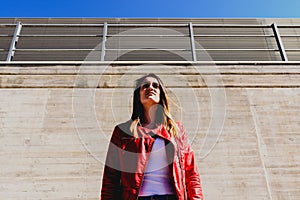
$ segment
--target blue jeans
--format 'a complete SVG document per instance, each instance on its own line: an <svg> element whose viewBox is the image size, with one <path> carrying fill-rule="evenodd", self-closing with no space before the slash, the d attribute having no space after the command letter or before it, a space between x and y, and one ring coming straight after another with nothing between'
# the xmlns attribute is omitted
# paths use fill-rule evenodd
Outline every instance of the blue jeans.
<svg viewBox="0 0 300 200"><path fill-rule="evenodd" d="M144 196L138 197L138 200L177 200L176 195L156 195L152 196Z"/></svg>

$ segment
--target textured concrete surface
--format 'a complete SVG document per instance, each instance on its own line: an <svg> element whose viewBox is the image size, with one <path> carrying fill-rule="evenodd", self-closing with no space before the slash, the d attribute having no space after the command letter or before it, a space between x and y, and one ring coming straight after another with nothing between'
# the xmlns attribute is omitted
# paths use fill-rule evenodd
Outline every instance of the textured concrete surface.
<svg viewBox="0 0 300 200"><path fill-rule="evenodd" d="M184 65L115 65L111 66L97 65L49 65L45 64L31 65L0 65L0 156L1 163L0 178L0 199L46 199L50 200L91 199L98 199L106 149L111 132L116 124L127 120L130 115L134 80L149 71L159 74L166 84L173 100L171 104L173 115L184 124L189 134L196 156L201 176L205 199L237 199L268 199L275 200L288 199L295 200L300 199L300 156L299 152L300 136L300 103L300 65L283 64L229 64L188 66Z"/></svg>

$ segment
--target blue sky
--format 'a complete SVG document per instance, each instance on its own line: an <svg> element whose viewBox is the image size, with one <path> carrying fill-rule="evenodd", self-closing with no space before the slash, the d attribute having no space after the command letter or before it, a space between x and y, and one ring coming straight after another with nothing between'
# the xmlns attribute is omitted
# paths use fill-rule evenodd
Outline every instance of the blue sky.
<svg viewBox="0 0 300 200"><path fill-rule="evenodd" d="M174 18L178 17L197 18L197 17L204 18L241 18L239 17L248 18L275 18L279 18L300 17L300 0L171 0L86 0L6 0L2 0L0 10L0 17L112 17L127 17L132 18L136 17L143 18Z"/></svg>

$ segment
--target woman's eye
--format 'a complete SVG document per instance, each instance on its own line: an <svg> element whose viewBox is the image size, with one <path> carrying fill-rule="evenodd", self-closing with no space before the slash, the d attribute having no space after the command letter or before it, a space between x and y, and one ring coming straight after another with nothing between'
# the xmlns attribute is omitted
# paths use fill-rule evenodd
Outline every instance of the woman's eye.
<svg viewBox="0 0 300 200"><path fill-rule="evenodd" d="M142 89L146 89L150 87L152 84L152 86L154 89L158 89L159 88L159 84L154 82L155 83L146 83L142 85Z"/></svg>
<svg viewBox="0 0 300 200"><path fill-rule="evenodd" d="M150 84L148 83L144 84L142 86L143 89L146 89L150 87Z"/></svg>
<svg viewBox="0 0 300 200"><path fill-rule="evenodd" d="M157 83L152 83L153 88L157 89L159 86L159 84Z"/></svg>

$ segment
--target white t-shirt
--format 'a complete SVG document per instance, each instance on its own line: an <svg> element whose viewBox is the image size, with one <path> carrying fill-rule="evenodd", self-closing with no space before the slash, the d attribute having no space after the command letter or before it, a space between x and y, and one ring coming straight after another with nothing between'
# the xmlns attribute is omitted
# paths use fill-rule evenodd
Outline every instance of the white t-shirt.
<svg viewBox="0 0 300 200"><path fill-rule="evenodd" d="M158 137L155 141L153 145L145 172L141 188L138 196L166 195L169 194L174 194L174 190L172 186L171 186L169 169L168 165L169 165L166 152L164 139Z"/></svg>

